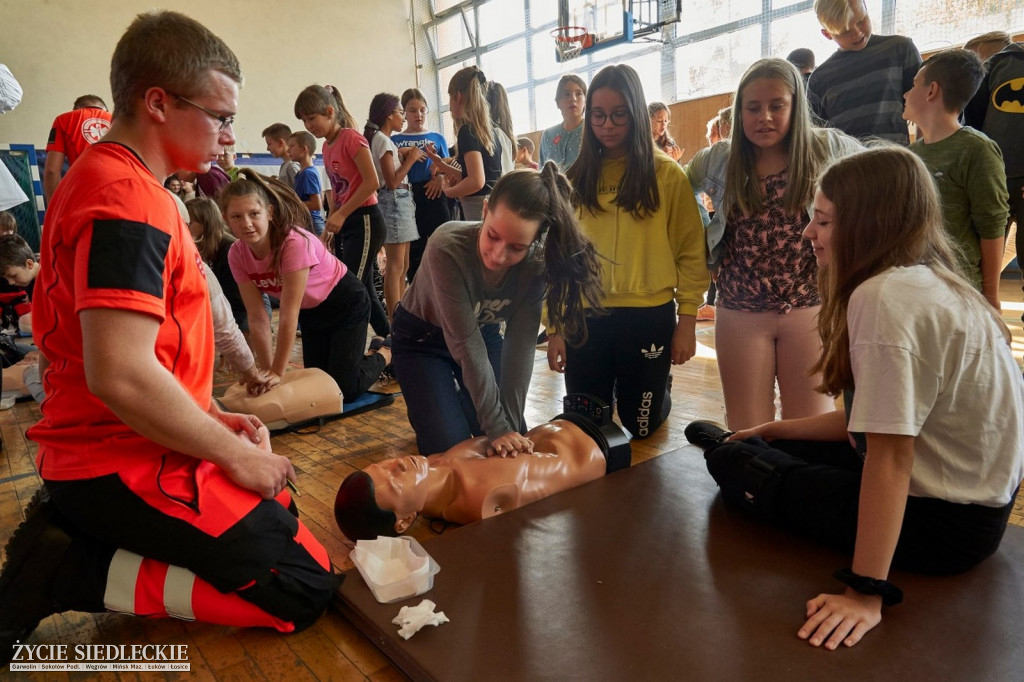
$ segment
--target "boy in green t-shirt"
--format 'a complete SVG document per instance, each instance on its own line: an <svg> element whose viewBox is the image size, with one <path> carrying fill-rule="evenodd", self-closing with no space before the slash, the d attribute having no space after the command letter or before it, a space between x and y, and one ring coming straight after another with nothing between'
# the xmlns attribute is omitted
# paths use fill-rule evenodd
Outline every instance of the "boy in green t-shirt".
<svg viewBox="0 0 1024 682"><path fill-rule="evenodd" d="M949 49L938 53L925 62L915 77L913 86L905 95L905 118L917 124L921 137L909 147L923 160L935 179L943 210L944 225L961 250L962 264L968 277L995 308L1000 309L999 280L1008 212L1008 202L1004 164L998 145L976 129L960 125L958 116L977 89L983 76L982 63L975 53L961 49Z"/></svg>

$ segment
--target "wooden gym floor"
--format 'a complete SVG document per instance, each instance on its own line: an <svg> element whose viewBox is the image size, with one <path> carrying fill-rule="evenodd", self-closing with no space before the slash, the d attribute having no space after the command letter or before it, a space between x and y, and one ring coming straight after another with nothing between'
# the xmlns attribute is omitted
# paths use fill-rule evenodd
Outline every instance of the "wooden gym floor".
<svg viewBox="0 0 1024 682"><path fill-rule="evenodd" d="M333 608L311 628L297 635L282 635L268 630L240 629L166 619L152 620L114 614L64 613L44 620L28 642L42 644L94 644L187 644L190 673L145 673L145 679L243 680L400 680L405 678ZM352 546L333 521L333 499L345 475L379 459L416 452L412 433L405 416L405 404L400 395L393 405L332 422L315 434L275 436L274 451L291 459L298 475L300 516L328 550L334 562L345 571L352 566L347 556ZM633 443L634 464L686 445L682 428L693 419L721 420L723 408L715 358L713 323L698 323L698 355L682 367L674 367L673 408L669 421L648 440ZM34 469L35 446L23 434L39 417L38 405L28 400L0 413L0 428L5 446L0 454L0 546L23 519L23 509L41 482ZM564 386L561 376L547 370L545 353L539 348L527 408L528 423L543 423L559 412ZM1014 335L1014 354L1020 362L1024 349L1020 280L1002 281L1004 316ZM74 673L74 679L133 680L144 677L138 673ZM17 673L22 679L49 680L71 679L71 673ZM1015 505L1010 524L1024 526L1024 492ZM422 541L434 535L426 523L418 520L410 533ZM220 391L231 379L218 373Z"/></svg>

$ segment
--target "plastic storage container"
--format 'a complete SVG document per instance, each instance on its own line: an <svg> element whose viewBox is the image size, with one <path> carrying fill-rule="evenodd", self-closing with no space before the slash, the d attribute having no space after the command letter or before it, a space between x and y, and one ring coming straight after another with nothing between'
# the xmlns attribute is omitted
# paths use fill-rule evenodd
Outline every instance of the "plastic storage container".
<svg viewBox="0 0 1024 682"><path fill-rule="evenodd" d="M351 559L376 599L382 603L393 603L425 593L432 588L434 576L440 571L440 567L415 539L407 537L392 538L383 536L371 541L360 540L350 554Z"/></svg>

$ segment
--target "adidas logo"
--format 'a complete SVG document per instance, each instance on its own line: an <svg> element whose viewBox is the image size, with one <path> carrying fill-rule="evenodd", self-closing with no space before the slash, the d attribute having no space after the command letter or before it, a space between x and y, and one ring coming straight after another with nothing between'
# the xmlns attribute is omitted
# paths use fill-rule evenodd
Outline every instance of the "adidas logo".
<svg viewBox="0 0 1024 682"><path fill-rule="evenodd" d="M641 353L648 359L655 359L659 357L662 353L664 349L664 346L657 347L652 343L650 349L641 349Z"/></svg>

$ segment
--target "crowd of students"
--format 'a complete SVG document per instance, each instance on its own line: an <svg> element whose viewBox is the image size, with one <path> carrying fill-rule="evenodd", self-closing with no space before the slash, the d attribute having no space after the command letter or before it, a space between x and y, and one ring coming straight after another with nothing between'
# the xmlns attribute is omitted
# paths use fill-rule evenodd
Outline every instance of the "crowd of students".
<svg viewBox="0 0 1024 682"><path fill-rule="evenodd" d="M278 123L262 131L269 152L282 161L277 179L235 167L232 126L241 72L227 45L187 17L169 12L139 16L115 51L115 117L108 134L55 186L40 257L0 262L0 274L17 285L28 267L46 288L35 323L48 399L33 432L46 485L8 551L0 594L18 592L18 614L0 618L0 655L58 607L175 614L185 599L194 617L294 631L316 620L335 582L325 552L290 512L291 464L273 454L263 425L211 406L212 352L208 290L190 257L207 262L255 353L241 363L252 395L274 390L300 336L304 364L330 373L348 400L362 394L393 364L422 455L440 452L469 437L483 435L493 456L532 452L524 412L539 327L546 327L548 366L565 374L566 390L604 399L634 438L647 438L665 424L671 410L672 368L695 356L697 315L714 276L716 345L728 430L698 421L688 429L728 502L854 552L848 593L812 599L801 637L830 648L856 643L880 618L881 604L898 602L887 579L891 564L924 571L962 571L995 551L1024 471L1024 384L999 313L997 282L1011 195L1019 214L1020 177L997 143L957 120L964 108L1001 131L1004 120L971 97L1000 87L971 50L945 50L924 63L909 38L874 35L862 0L817 0L814 9L838 51L808 76L783 58L760 59L740 78L731 107L709 124L709 143L685 165L669 133L669 108L646 100L638 74L629 65L606 66L588 84L576 74L561 77L554 97L563 122L542 132L536 171L530 145L517 143L503 88L474 66L457 71L446 86L456 142L426 128L428 101L418 89L374 97L361 132L336 86L310 85L297 94L294 111L305 132ZM143 607L103 598L106 576L130 573L145 583L144 561L194 572L196 586ZM153 43L169 54L199 49L193 72L144 71ZM1006 78L1021 49L1012 43L987 61ZM958 526L941 558L923 549L938 530ZM387 255L383 303L374 286L374 262L382 247ZM78 448L84 424L104 423L95 448ZM312 161L321 138L328 199ZM194 503L201 490L221 505L212 517ZM177 196L191 188L183 220L161 184ZM266 294L279 300L276 346ZM155 387L167 398L156 411L142 391ZM245 560L213 566L209 557L237 553ZM907 119L920 131L908 152ZM777 383L783 420L774 420ZM192 37L172 45L161 34Z"/></svg>

